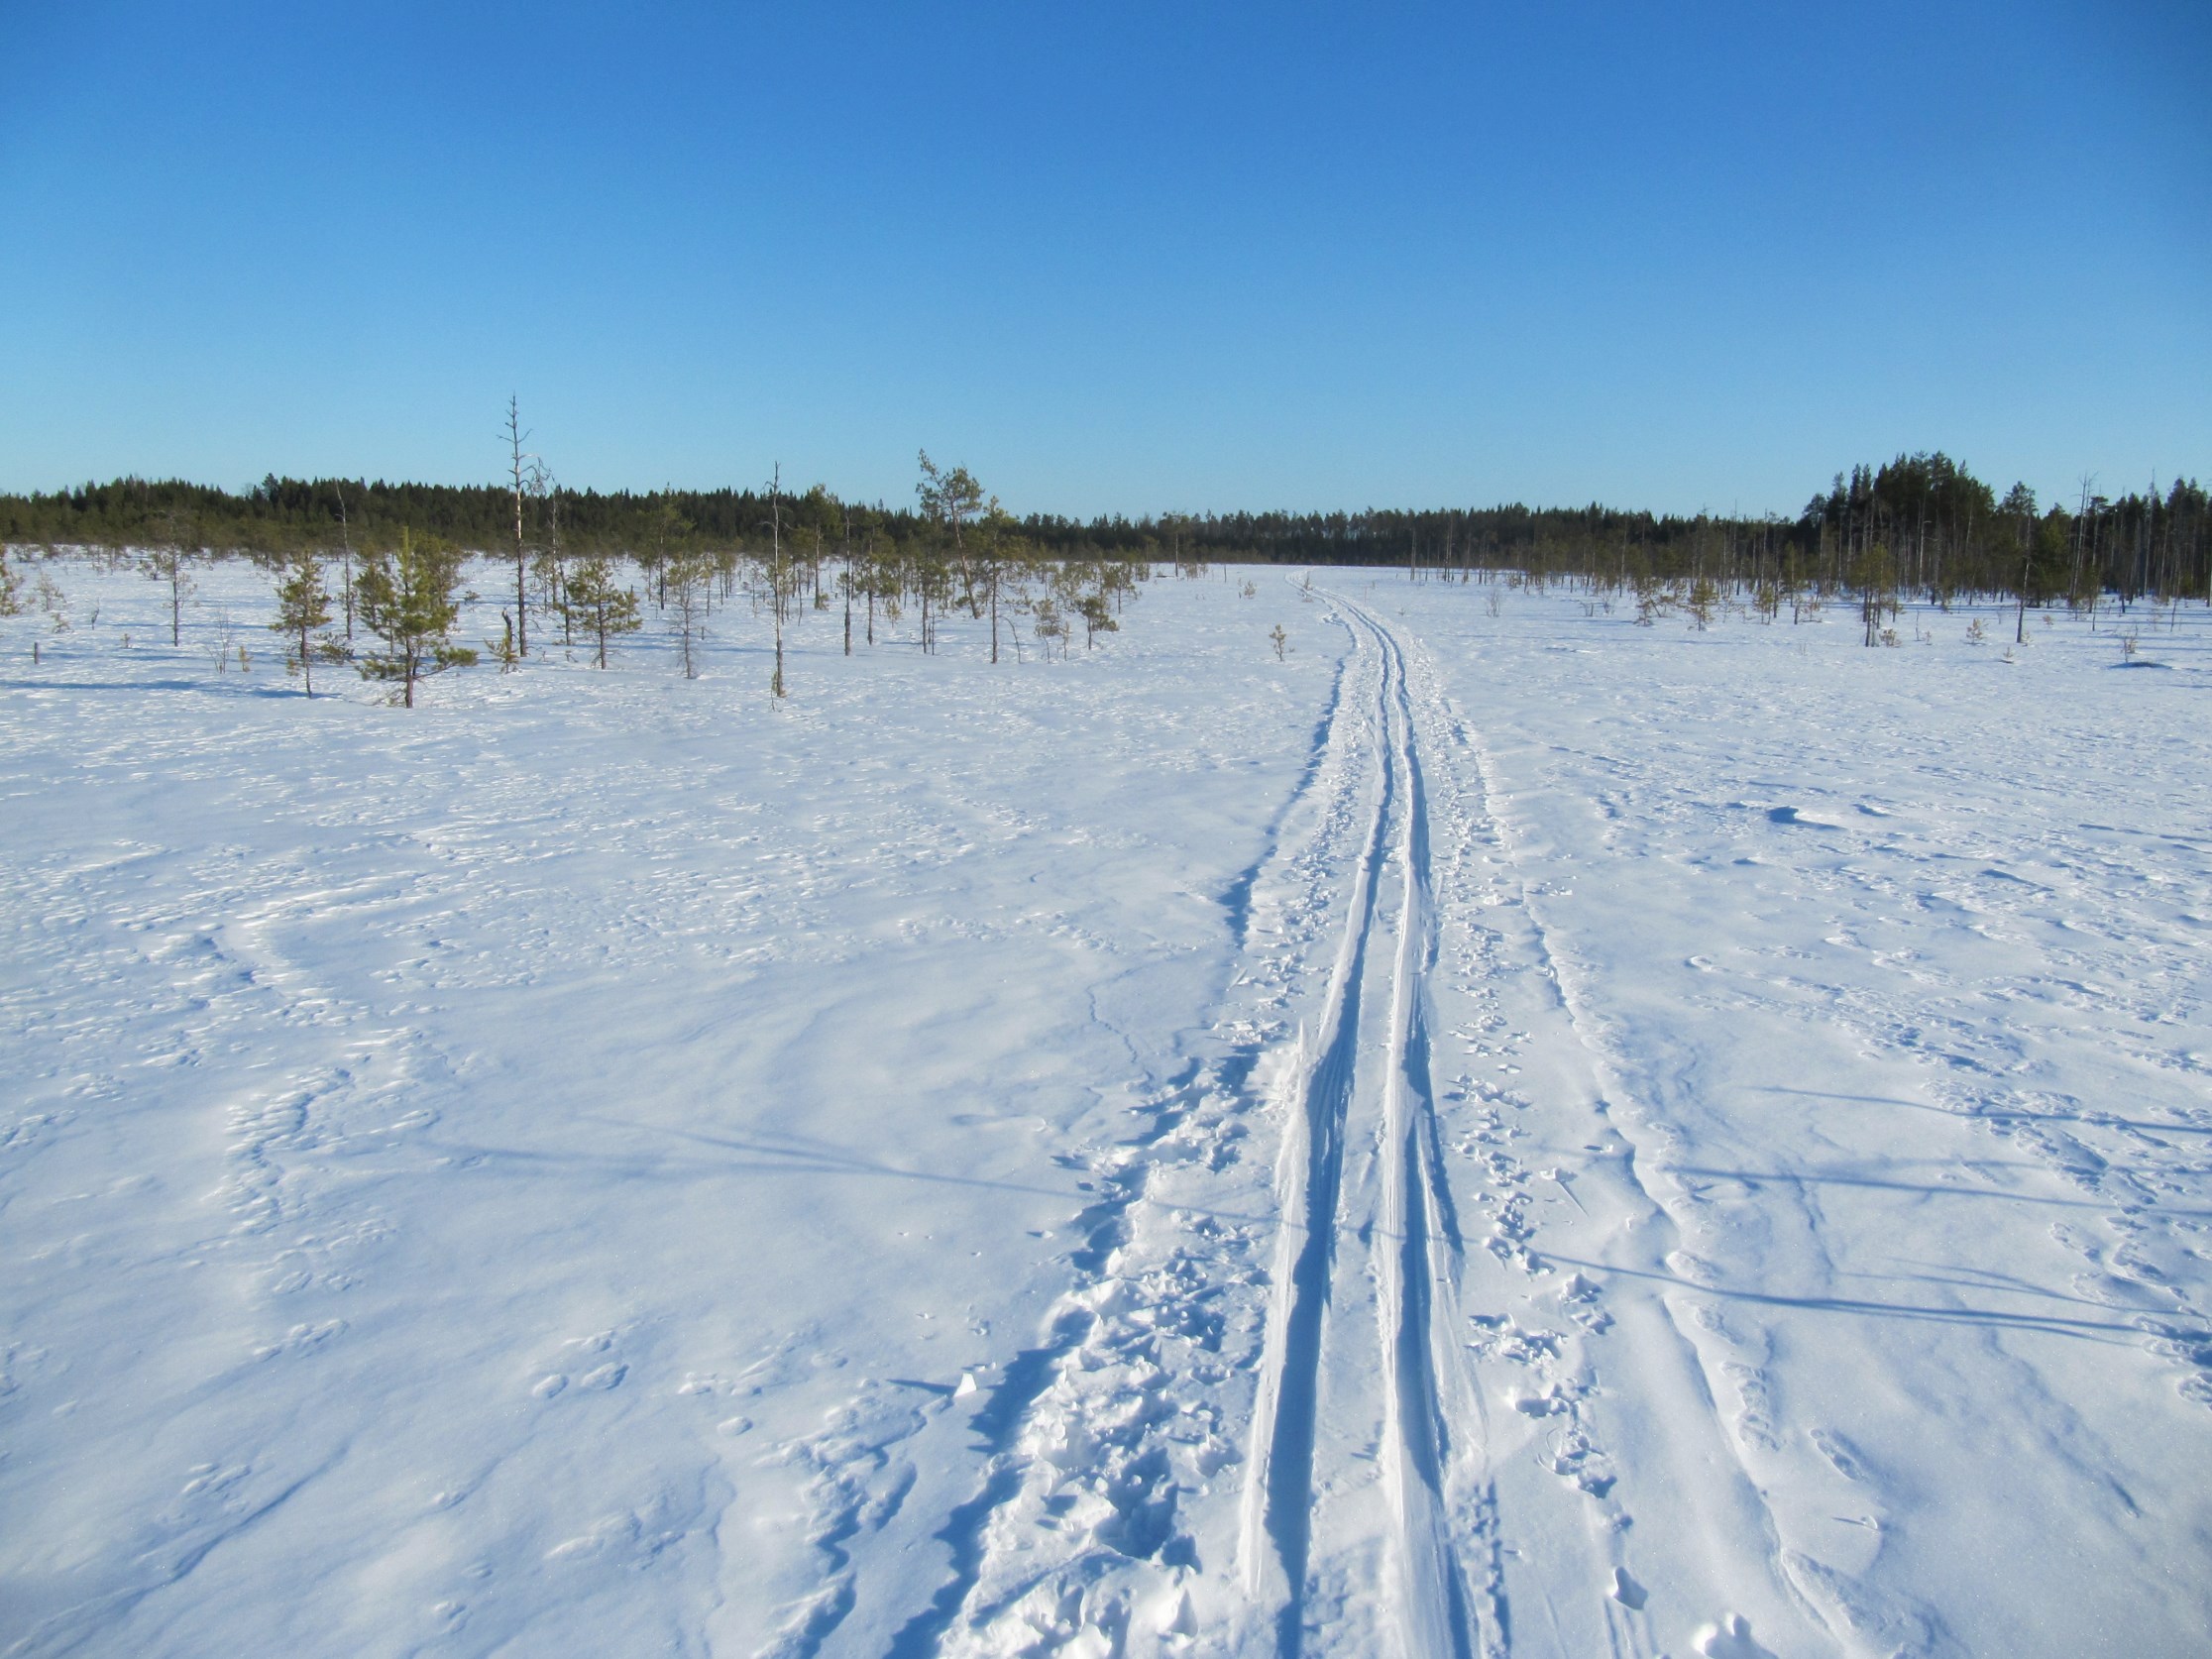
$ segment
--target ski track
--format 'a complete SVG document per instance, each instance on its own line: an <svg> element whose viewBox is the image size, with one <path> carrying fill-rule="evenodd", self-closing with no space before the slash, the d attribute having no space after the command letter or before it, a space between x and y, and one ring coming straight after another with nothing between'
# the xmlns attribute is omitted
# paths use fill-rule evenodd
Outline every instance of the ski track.
<svg viewBox="0 0 2212 1659"><path fill-rule="evenodd" d="M1044 1340L1008 1366L968 1422L985 1460L980 1482L934 1535L950 1556L950 1576L894 1627L887 1652L906 1656L1127 1651L1142 1637L1186 1650L1304 1653L1317 1577L1358 1578L1364 1569L1315 1532L1316 1509L1341 1488L1382 1504L1385 1579L1361 1636L1332 1616L1330 1637L1361 1650L1473 1659L1481 1621L1463 1547L1493 1551L1495 1527L1479 1525L1479 1409L1467 1375L1456 1292L1463 1252L1432 1085L1427 978L1437 958L1422 744L1403 647L1369 608L1317 593L1352 641L1270 847L1225 897L1242 963L1216 1029L1229 1043L1144 1105L1145 1129L1088 1160L1101 1193L1078 1220L1077 1282L1051 1309ZM856 1603L845 1549L881 1450L837 1474L826 1440L797 1454L826 1466L818 1542L830 1581L768 1653L839 1652L834 1635ZM1279 1119L1273 1175L1246 1177L1253 1211L1181 1203L1180 1171L1229 1176L1206 1196L1234 1190L1250 1119L1263 1111ZM1317 946L1329 955L1313 1031L1282 1032L1268 1014L1310 998ZM1373 1153L1371 1211L1352 1213L1346 1158ZM1337 1399L1328 1388L1332 1364L1376 1377L1370 1397ZM1208 1575L1200 1541L1218 1533L1235 1573ZM1381 1436L1383 1456L1347 1459L1340 1445ZM1188 1519L1181 1500L1214 1498L1215 1524ZM1336 1417L1376 1419L1334 1434Z"/></svg>
<svg viewBox="0 0 2212 1659"><path fill-rule="evenodd" d="M1235 1402L1204 1397L1239 1370L1220 1359L1233 1317L1216 1304L1266 1275L1244 1263L1267 1217L1190 1218L1161 1196L1161 1177L1186 1166L1216 1172L1234 1161L1258 1062L1273 1025L1251 1018L1221 1022L1230 1046L1217 1059L1192 1063L1138 1109L1146 1125L1132 1140L1068 1161L1093 1175L1100 1195L1074 1221L1083 1245L1069 1256L1077 1282L1054 1303L1042 1341L1009 1361L966 1421L985 1460L980 1483L932 1535L949 1553L950 1573L922 1606L891 1622L884 1652L898 1659L935 1655L1087 1651L1098 1640L1117 1650L1145 1617L1171 1642L1193 1627L1182 1585L1198 1568L1192 1538L1177 1522L1177 1495L1238 1461ZM881 1446L840 1435L836 1427L790 1452L819 1471L814 1539L828 1582L800 1605L761 1654L768 1659L846 1651L837 1635L858 1604L845 1539L883 1505L869 1496L886 1462ZM1321 847L1286 848L1285 827L1319 796L1329 839L1345 808L1348 656L1339 663L1297 778L1259 857L1232 880L1221 901L1239 947L1235 985L1251 983L1255 889L1287 862L1322 880L1335 872ZM1139 1219L1166 1219L1177 1236L1163 1250L1135 1238Z"/></svg>
<svg viewBox="0 0 2212 1659"><path fill-rule="evenodd" d="M1376 660L1375 700L1369 713L1377 764L1368 823L1314 1058L1306 1065L1297 1121L1284 1149L1282 1212L1301 1223L1280 1231L1270 1338L1254 1428L1242 1554L1246 1589L1261 1606L1272 1602L1276 1650L1287 1657L1304 1649L1317 1491L1341 1473L1317 1474L1325 1348L1330 1344L1345 1186L1345 1157L1370 1097L1379 1105L1381 1203L1372 1275L1383 1413L1382 1477L1389 1520L1389 1583L1379 1639L1407 1655L1467 1655L1475 1650L1471 1602L1446 1520L1445 1470L1458 1438L1438 1358L1437 1309L1453 1303L1460 1246L1443 1175L1429 1069L1425 978L1435 956L1430 918L1428 830L1404 652L1378 617L1338 597ZM1382 1046L1362 1042L1361 1014L1386 860L1394 866L1399 891Z"/></svg>
<svg viewBox="0 0 2212 1659"><path fill-rule="evenodd" d="M1881 1304L1730 1287L1744 1256L1788 1232L1815 1291L1839 1276L1817 1216L1819 1172L1712 1167L1674 1129L1699 1081L1669 1051L1623 1034L1572 911L1541 805L1508 745L1494 759L1410 629L1400 638L1371 586L1365 604L1309 588L1348 640L1264 851L1220 892L1234 960L1188 1050L1132 1095L1135 1133L1070 1148L1057 1160L1095 1195L1073 1220L1067 1283L1024 1345L951 1386L881 1377L771 1457L803 1492L814 1572L803 1594L782 1590L761 1656L1104 1654L1421 1655L1767 1653L1750 1632L1790 1653L1964 1652L1936 1609L1877 1571L1894 1501L1878 1451L1806 1414L1765 1305L1870 1312ZM2189 1399L2212 1403L2212 1338L2180 1257L2202 1212L2176 1209L2203 1113L2132 1117L2133 1097L2035 1086L2035 1011L2123 1001L2122 1059L2201 1079L2207 1062L2162 1035L2198 940L2135 891L2190 879L2202 844L2168 835L2134 865L2061 824L1998 871L1968 823L1918 849L1863 805L1875 828L1666 789L1618 764L1652 824L1752 810L1779 835L1862 838L1890 861L1805 865L1796 889L1849 947L1881 958L1883 912L1962 895L2032 950L2004 993L2026 1010L2018 1028L1986 1019L1959 978L1914 963L1915 998L1808 967L1744 979L1730 1006L1779 1019L1817 995L1828 1029L1931 1069L1932 1104L2049 1179L2087 1321L1939 1306L1882 1311L2003 1329L2070 1328L2151 1349ZM263 900L211 863L190 915L164 918L158 955L175 968L178 1066L244 1054L258 1074L222 1092L224 1235L204 1245L255 1308L253 1367L325 1364L348 1349L349 1320L303 1311L366 1276L350 1257L395 1245L374 1182L338 1183L330 1154L370 1171L435 1137L455 1064L401 1004L314 974L302 935L372 922L412 973L492 979L515 971L433 955L461 903L439 871ZM211 1463L150 1530L140 1569L31 1628L24 1652L76 1652L358 1455L343 1436L276 1458ZM2008 1361L2032 1432L2087 1484L2106 1479L2062 1392ZM561 1344L588 1372L568 1401L621 1384L612 1331ZM791 913L811 891L793 858L789 895L737 894L746 916ZM625 1534L605 1520L544 1558L590 1556ZM648 1558L680 1535L642 1508L630 1524ZM1780 1195L1755 1214L1712 1201L1726 1184ZM436 845L482 853L484 823L446 825ZM342 1041L305 1057L284 1042L308 1027ZM39 1116L0 1139L16 1152L58 1120ZM81 919L73 874L49 923ZM564 1372L531 1390L541 1404L571 1385ZM2121 943L2143 957L2134 977L2114 971ZM87 1066L86 1101L119 1092Z"/></svg>

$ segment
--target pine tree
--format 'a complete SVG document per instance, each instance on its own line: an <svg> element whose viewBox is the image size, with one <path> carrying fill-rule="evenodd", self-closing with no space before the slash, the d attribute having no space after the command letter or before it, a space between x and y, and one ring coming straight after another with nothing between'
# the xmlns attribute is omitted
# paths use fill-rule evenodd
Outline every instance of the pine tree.
<svg viewBox="0 0 2212 1659"><path fill-rule="evenodd" d="M357 665L365 678L402 683L404 707L412 708L417 681L446 669L475 663L477 652L447 642L459 614L458 589L463 569L459 553L440 538L426 535L418 540L403 528L397 554L380 553L368 562L357 579L357 611L362 624L386 644L384 652L365 654Z"/></svg>
<svg viewBox="0 0 2212 1659"><path fill-rule="evenodd" d="M785 546L783 498L780 493L780 462L775 464L769 489L770 516L762 522L771 532L771 549L761 568L767 581L773 623L774 661L771 682L771 697L780 702L787 694L784 666L784 625L786 608L796 591L796 573ZM687 645L686 660L689 674L689 650Z"/></svg>
<svg viewBox="0 0 2212 1659"><path fill-rule="evenodd" d="M333 485L340 520L343 566L341 592L345 620L345 638L349 648L354 636L354 556L350 539L350 524L346 503L344 483L338 482Z"/></svg>
<svg viewBox="0 0 2212 1659"><path fill-rule="evenodd" d="M1888 545L1878 541L1861 551L1852 571L1852 583L1859 591L1865 646L1871 647L1878 644L1883 617L1895 614L1897 608L1896 566Z"/></svg>
<svg viewBox="0 0 2212 1659"><path fill-rule="evenodd" d="M714 567L711 557L699 550L687 550L663 562L662 575L666 593L667 630L679 641L685 678L697 678L699 652L706 636ZM779 656L777 696L781 694Z"/></svg>
<svg viewBox="0 0 2212 1659"><path fill-rule="evenodd" d="M1095 637L1098 633L1118 631L1120 625L1111 612L1106 596L1102 591L1082 594L1076 601L1076 608L1084 622L1087 650L1093 647Z"/></svg>
<svg viewBox="0 0 2212 1659"><path fill-rule="evenodd" d="M2017 586L2016 643L2025 644L2025 614L2031 583L2038 522L2035 493L2024 483L2016 483L1999 507L1999 511L2012 521L2021 556L2020 571Z"/></svg>
<svg viewBox="0 0 2212 1659"><path fill-rule="evenodd" d="M182 601L194 591L196 584L190 568L192 553L187 544L189 532L181 519L172 513L164 526L164 539L144 554L144 572L148 578L165 584L168 589L171 606L172 648L180 645L180 620Z"/></svg>
<svg viewBox="0 0 2212 1659"><path fill-rule="evenodd" d="M1034 632L1041 643L1049 662L1051 642L1055 639L1061 641L1063 658L1070 629L1053 597L1049 594L1039 598L1034 607Z"/></svg>
<svg viewBox="0 0 2212 1659"><path fill-rule="evenodd" d="M962 546L964 525L986 511L984 491L963 466L941 471L923 450L918 458L922 478L916 490L924 514L947 534L956 553Z"/></svg>
<svg viewBox="0 0 2212 1659"><path fill-rule="evenodd" d="M598 667L604 670L608 665L608 637L636 631L641 627L638 596L629 588L616 586L610 562L603 555L596 554L580 562L567 576L563 605L564 614L596 638Z"/></svg>
<svg viewBox="0 0 2212 1659"><path fill-rule="evenodd" d="M922 643L925 653L934 650L936 625L932 613L933 601L940 613L950 596L952 567L958 564L967 578L971 597L975 591L972 571L966 569L965 525L986 511L986 498L981 486L962 466L943 472L922 451L918 457L922 477L916 488L922 511L943 539L938 546L921 549L916 584L921 603Z"/></svg>
<svg viewBox="0 0 2212 1659"><path fill-rule="evenodd" d="M852 656L852 603L854 583L849 511L841 511L842 545L842 571L840 583L843 601L843 654L848 657Z"/></svg>
<svg viewBox="0 0 2212 1659"><path fill-rule="evenodd" d="M990 625L990 662L1000 662L1000 612L1003 601L1008 608L1019 610L1026 601L1026 587L1033 571L1034 557L1028 542L1016 533L1015 522L993 497L987 504L977 540L981 551L976 566L988 607Z"/></svg>
<svg viewBox="0 0 2212 1659"><path fill-rule="evenodd" d="M313 636L331 620L330 596L324 584L319 562L311 550L303 548L294 553L285 576L276 588L277 617L269 626L287 638L287 668L295 668L302 674L307 698L313 699L311 665L318 656L327 659L339 654L336 647Z"/></svg>

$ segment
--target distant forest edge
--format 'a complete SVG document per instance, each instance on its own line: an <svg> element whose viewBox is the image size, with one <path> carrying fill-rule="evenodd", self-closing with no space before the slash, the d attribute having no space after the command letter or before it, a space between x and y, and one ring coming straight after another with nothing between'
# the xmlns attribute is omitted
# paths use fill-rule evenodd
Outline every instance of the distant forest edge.
<svg viewBox="0 0 2212 1659"><path fill-rule="evenodd" d="M1874 564L1885 587L1938 600L1995 594L2037 603L2212 597L2212 547L2205 490L2190 479L2109 498L2086 483L2074 502L2040 503L2024 484L2001 496L1939 451L1841 473L1794 518L1663 515L1609 508L1486 507L1321 513L1244 512L1078 519L1043 514L999 519L999 533L1044 559L1393 566L1428 574L1506 570L1624 588L1659 580L1837 590L1865 587ZM270 477L245 494L181 482L127 478L61 492L0 497L0 542L15 547L166 548L276 560L304 551L389 551L406 528L498 556L515 547L519 493L530 543L569 555L608 554L652 565L685 552L743 553L770 539L772 521L794 550L821 560L864 544L879 554L926 549L943 533L942 517L918 508L844 502L821 485L804 494L739 490L600 493L557 486L541 473L526 492L513 483L460 486Z"/></svg>

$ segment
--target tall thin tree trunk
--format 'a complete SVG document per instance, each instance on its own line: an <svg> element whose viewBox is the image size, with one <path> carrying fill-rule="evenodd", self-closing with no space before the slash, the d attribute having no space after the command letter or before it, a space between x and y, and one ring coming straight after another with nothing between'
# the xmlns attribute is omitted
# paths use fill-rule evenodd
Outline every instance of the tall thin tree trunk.
<svg viewBox="0 0 2212 1659"><path fill-rule="evenodd" d="M353 584L354 576L350 543L350 529L342 486L335 486L340 512L344 569L343 592L346 637L350 646L354 637L354 599Z"/></svg>
<svg viewBox="0 0 2212 1659"><path fill-rule="evenodd" d="M514 513L514 529L513 533L516 591L517 656L527 656L525 590L524 510L523 502L524 485L520 443L524 436L518 426L518 399L510 394L507 424L510 449Z"/></svg>

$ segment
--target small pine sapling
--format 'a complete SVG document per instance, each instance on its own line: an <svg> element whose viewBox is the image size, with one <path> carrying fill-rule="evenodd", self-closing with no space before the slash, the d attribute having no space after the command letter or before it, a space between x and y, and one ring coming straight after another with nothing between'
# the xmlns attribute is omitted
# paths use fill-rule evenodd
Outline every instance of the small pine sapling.
<svg viewBox="0 0 2212 1659"><path fill-rule="evenodd" d="M567 573L562 604L565 618L584 629L596 642L598 668L607 669L609 637L640 630L639 597L629 588L616 586L610 562L603 555L594 554Z"/></svg>
<svg viewBox="0 0 2212 1659"><path fill-rule="evenodd" d="M149 550L144 557L144 572L147 578L166 586L171 608L171 648L180 647L180 620L182 604L195 590L196 582L191 569L191 554L185 546L180 533L173 533L172 525L172 535L165 543Z"/></svg>
<svg viewBox="0 0 2212 1659"><path fill-rule="evenodd" d="M1719 593L1710 577L1701 575L1693 583L1685 608L1698 631L1704 631L1709 627L1719 601Z"/></svg>
<svg viewBox="0 0 2212 1659"><path fill-rule="evenodd" d="M1093 648L1095 637L1098 633L1119 631L1119 624L1111 612L1108 600L1102 591L1082 594L1076 602L1077 609L1083 620L1086 637L1086 650Z"/></svg>
<svg viewBox="0 0 2212 1659"><path fill-rule="evenodd" d="M1070 629L1054 599L1050 596L1043 596L1036 602L1033 629L1049 662L1051 642L1056 639L1062 641L1063 657Z"/></svg>
<svg viewBox="0 0 2212 1659"><path fill-rule="evenodd" d="M513 617L501 609L502 637L497 641L487 639L484 643L502 673L511 673L519 666L519 657L516 649Z"/></svg>
<svg viewBox="0 0 2212 1659"><path fill-rule="evenodd" d="M384 643L383 651L363 654L357 666L364 678L399 683L404 707L412 709L417 682L436 673L477 662L477 652L449 644L448 636L459 615L462 567L459 552L437 537L414 538L403 528L397 554L380 553L369 559L357 578L357 614L364 626Z"/></svg>
<svg viewBox="0 0 2212 1659"><path fill-rule="evenodd" d="M689 549L663 561L661 572L668 615L667 631L678 641L685 678L697 679L700 654L707 635L714 570L711 558ZM776 698L783 696L780 650L773 691Z"/></svg>
<svg viewBox="0 0 2212 1659"><path fill-rule="evenodd" d="M331 597L324 583L320 562L312 551L303 548L294 554L285 575L276 588L277 615L269 628L286 638L286 671L301 673L307 698L313 699L311 667L315 660L333 660L343 654L341 648L316 636L331 621Z"/></svg>
<svg viewBox="0 0 2212 1659"><path fill-rule="evenodd" d="M1284 660L1287 649L1287 633L1279 621L1272 628L1268 637L1273 646L1278 662Z"/></svg>
<svg viewBox="0 0 2212 1659"><path fill-rule="evenodd" d="M50 619L52 631L57 634L66 632L71 628L65 595L49 571L40 570L36 590L39 604Z"/></svg>

